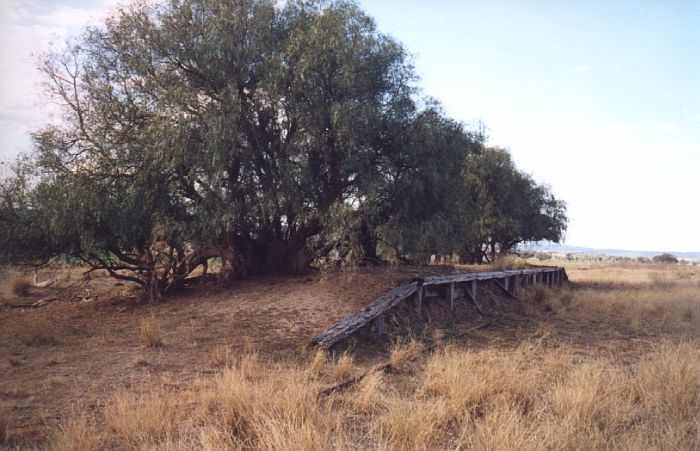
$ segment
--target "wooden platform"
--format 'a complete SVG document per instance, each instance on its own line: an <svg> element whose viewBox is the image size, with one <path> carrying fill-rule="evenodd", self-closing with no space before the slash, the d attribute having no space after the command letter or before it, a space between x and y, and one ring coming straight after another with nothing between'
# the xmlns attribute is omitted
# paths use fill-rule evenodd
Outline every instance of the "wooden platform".
<svg viewBox="0 0 700 451"><path fill-rule="evenodd" d="M514 270L483 272L473 272L442 276L431 276L419 279L415 279L409 283L398 286L387 293L376 299L359 312L342 320L311 340L309 347L319 346L327 349L344 339L348 337L367 324L374 321L377 329L381 334L384 326L384 314L408 298L413 298L416 310L420 313L422 309L423 298L430 296L443 296L453 308L455 299L465 297L475 302L479 283L492 281L510 295L515 296L519 287L540 284L545 284L549 286L562 283L568 279L564 268L556 267L545 267Z"/></svg>

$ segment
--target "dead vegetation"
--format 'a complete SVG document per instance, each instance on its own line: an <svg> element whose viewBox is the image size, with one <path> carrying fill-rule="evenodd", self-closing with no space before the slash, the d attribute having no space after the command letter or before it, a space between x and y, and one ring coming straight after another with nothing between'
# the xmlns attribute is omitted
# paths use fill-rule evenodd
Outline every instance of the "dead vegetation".
<svg viewBox="0 0 700 451"><path fill-rule="evenodd" d="M138 335L141 342L144 346L151 347L159 347L164 345L164 338L160 323L154 316L150 316L150 317L140 320L138 327Z"/></svg>
<svg viewBox="0 0 700 451"><path fill-rule="evenodd" d="M94 341L104 348L133 349L114 370L131 372L128 380L113 384L78 406L65 404L57 422L42 422L42 432L20 435L21 416L4 428L10 446L26 445L63 449L434 449L697 449L700 445L700 314L700 275L692 271L607 267L569 268L572 288L550 290L540 287L518 293L519 302L502 298L497 303L514 305L512 312L494 317L488 328L476 328L484 319L464 324L416 331L416 336L371 345L356 343L355 347L332 355L319 351L301 353L288 347L276 355L254 330L244 335L226 322L223 329L214 329L223 312L200 319L191 311L129 313L110 327L110 342L95 334ZM44 348L29 345L15 350L26 355L18 367L7 365L3 371L47 371L70 362L69 340L85 343L89 336L66 336L66 326L61 326L61 355L52 366L37 367L30 355ZM10 404L51 402L54 391L28 393L23 398L5 386L0 396ZM198 353L200 373L187 373L179 378L171 368L175 362L191 367ZM357 382L319 396L325 389L353 378ZM214 334L233 329L226 341L211 341ZM168 346L154 349L149 343L164 341L164 330L168 331ZM484 305L493 301L488 292L482 292ZM184 343L191 334L197 335L197 344ZM11 419L11 409L0 414ZM33 318L42 311L27 311ZM237 346L230 337L242 338ZM135 365L135 358L147 363Z"/></svg>

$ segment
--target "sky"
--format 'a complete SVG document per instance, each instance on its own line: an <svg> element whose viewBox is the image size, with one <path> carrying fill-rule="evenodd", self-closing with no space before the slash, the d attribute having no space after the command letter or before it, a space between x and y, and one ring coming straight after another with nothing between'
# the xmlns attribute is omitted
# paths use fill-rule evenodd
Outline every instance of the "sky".
<svg viewBox="0 0 700 451"><path fill-rule="evenodd" d="M402 43L412 56L423 93L440 101L448 115L468 125L481 121L488 127L489 144L509 148L518 167L551 186L556 196L568 202L570 221L565 241L568 245L637 250L676 251L700 251L700 25L700 2L692 0L460 1L360 0L361 7L376 20L378 29ZM29 131L47 122L54 111L39 89L40 78L33 56L79 32L84 23L103 20L115 0L0 0L0 159L8 159L19 152L31 150Z"/></svg>

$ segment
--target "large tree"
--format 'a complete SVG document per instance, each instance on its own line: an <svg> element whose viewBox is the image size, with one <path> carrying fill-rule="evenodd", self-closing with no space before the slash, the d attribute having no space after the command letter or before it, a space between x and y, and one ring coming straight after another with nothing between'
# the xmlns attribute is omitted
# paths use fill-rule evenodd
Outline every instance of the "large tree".
<svg viewBox="0 0 700 451"><path fill-rule="evenodd" d="M517 169L508 151L500 148L485 148L482 152L471 155L465 160L463 184L464 199L463 208L466 227L464 245L462 252L470 260L479 262L485 259L493 260L497 252L507 253L520 243L546 240L556 242L561 241L567 225L566 206L564 202L554 197L549 187L535 182L531 176Z"/></svg>
<svg viewBox="0 0 700 451"><path fill-rule="evenodd" d="M36 163L42 168L38 183L61 199L48 222L52 238L67 241L62 251L73 253L96 267L136 273L130 276L153 292L162 291L184 279L206 256L222 256L227 267L239 274L305 270L312 260L308 240L323 233L329 216L341 206L359 200L371 186L382 163L387 122L399 122L415 114L411 84L414 77L402 46L376 31L373 21L350 2L288 2L281 6L263 0L182 0L155 5L135 4L117 12L104 26L89 28L63 52L48 56L42 67L47 76L49 91L63 108L63 120L36 132Z"/></svg>
<svg viewBox="0 0 700 451"><path fill-rule="evenodd" d="M483 140L446 116L434 101L418 101L413 69L402 46L376 30L374 22L353 3L341 1L203 0L174 0L157 4L136 3L115 12L104 24L88 28L63 51L46 56L41 67L46 76L48 93L62 107L63 117L34 133L35 152L16 166L15 175L0 182L0 259L38 263L63 253L143 286L151 299L186 283L192 271L212 257L220 257L229 276L306 271L314 261L375 262L387 256L417 261L431 254L486 247L505 250L522 240L559 239L565 219L563 205L495 151L483 151Z"/></svg>

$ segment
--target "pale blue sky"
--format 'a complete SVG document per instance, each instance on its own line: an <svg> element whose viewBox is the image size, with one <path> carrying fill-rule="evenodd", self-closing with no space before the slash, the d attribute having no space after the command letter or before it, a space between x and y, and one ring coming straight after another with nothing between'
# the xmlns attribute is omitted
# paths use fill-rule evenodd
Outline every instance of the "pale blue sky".
<svg viewBox="0 0 700 451"><path fill-rule="evenodd" d="M663 250L700 250L700 56L700 2L696 1L434 1L361 1L363 8L376 19L379 28L402 42L415 56L415 64L425 92L441 101L450 115L467 123L479 118L489 127L492 144L510 147L516 163L538 180L551 184L555 193L569 202L571 222L566 243L583 246Z"/></svg>
<svg viewBox="0 0 700 451"><path fill-rule="evenodd" d="M451 116L468 124L479 118L488 126L492 144L509 147L518 165L539 180L550 184L556 194L569 202L571 221L566 244L597 247L700 252L700 57L700 1L660 1L424 1L364 0L359 3L377 22L379 29L401 41L412 54L424 93L439 100ZM102 19L115 0L0 0L0 158L6 159L29 146L28 131L45 122L52 111L37 89L40 78L29 54L46 50L49 41L60 42L78 31L85 22Z"/></svg>

